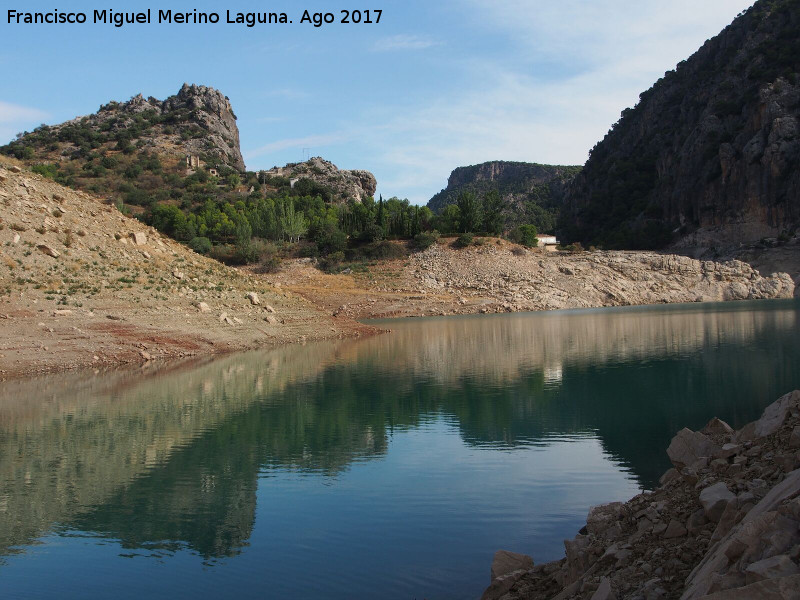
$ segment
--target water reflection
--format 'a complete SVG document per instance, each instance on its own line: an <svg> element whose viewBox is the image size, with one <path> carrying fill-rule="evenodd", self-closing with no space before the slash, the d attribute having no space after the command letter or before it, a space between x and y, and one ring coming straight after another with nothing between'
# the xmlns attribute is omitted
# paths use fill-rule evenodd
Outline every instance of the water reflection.
<svg viewBox="0 0 800 600"><path fill-rule="evenodd" d="M123 548L173 552L185 548L209 560L238 555L249 542L255 525L259 487L300 474L333 480L356 464L380 461L387 472L394 468L387 456L403 456L401 448L389 449L396 431L420 431L430 437L457 430L461 443L446 452L472 462L504 460L498 451L557 448L563 454L574 440L596 440L614 468L630 473L643 486L650 486L666 466L664 449L674 431L686 425L697 427L714 414L739 425L753 418L777 395L800 385L797 303L774 302L706 307L680 307L416 320L390 323L394 333L366 340L316 344L233 356L140 373L71 374L0 385L0 554L11 555L53 530L95 532L118 541ZM518 468L537 469L533 454ZM441 490L441 502L460 502ZM494 485L514 487L513 479Z"/></svg>

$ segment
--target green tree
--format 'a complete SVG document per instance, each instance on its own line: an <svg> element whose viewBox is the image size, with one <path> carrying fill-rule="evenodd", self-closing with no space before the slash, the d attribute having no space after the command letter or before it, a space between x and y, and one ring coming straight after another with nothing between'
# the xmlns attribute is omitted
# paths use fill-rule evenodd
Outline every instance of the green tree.
<svg viewBox="0 0 800 600"><path fill-rule="evenodd" d="M481 214L480 205L474 193L467 191L463 191L458 196L456 202L460 215L460 221L459 226L463 233L476 232L481 225Z"/></svg>
<svg viewBox="0 0 800 600"><path fill-rule="evenodd" d="M502 216L503 202L498 190L494 189L488 192L483 198L482 215L483 220L482 225L485 232L497 235L501 233L503 229L503 218Z"/></svg>
<svg viewBox="0 0 800 600"><path fill-rule="evenodd" d="M284 236L286 236L290 242L294 242L299 241L302 236L308 231L308 223L302 211L295 211L294 202L290 200L285 203L284 214L281 219L281 228Z"/></svg>

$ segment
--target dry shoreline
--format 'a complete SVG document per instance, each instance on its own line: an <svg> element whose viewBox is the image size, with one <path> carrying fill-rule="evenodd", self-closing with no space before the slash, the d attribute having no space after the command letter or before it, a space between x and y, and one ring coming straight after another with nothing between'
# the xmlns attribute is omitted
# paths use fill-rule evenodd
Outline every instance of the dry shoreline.
<svg viewBox="0 0 800 600"><path fill-rule="evenodd" d="M373 264L365 271L332 275L321 272L308 260L286 260L277 274L263 275L231 268L196 253L118 211L102 199L63 187L0 159L0 380L71 369L101 367L233 352L299 342L373 335L383 331L358 321L379 318L524 311L689 302L792 297L795 284L785 272L764 277L747 264L736 261L719 263L651 252L591 252L571 254L527 250L503 240L486 240L483 244L458 251L443 241L422 252Z"/></svg>

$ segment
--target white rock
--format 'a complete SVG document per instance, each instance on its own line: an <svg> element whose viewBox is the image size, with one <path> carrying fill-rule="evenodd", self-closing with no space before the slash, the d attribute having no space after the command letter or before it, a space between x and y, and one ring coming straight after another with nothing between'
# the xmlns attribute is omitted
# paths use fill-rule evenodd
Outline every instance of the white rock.
<svg viewBox="0 0 800 600"><path fill-rule="evenodd" d="M17 244L20 240L20 234L16 233L15 233L13 237L13 244Z"/></svg>
<svg viewBox="0 0 800 600"><path fill-rule="evenodd" d="M38 245L38 249L45 254L54 258L57 258L61 255L58 251L49 246L45 244Z"/></svg>
<svg viewBox="0 0 800 600"><path fill-rule="evenodd" d="M499 550L495 553L491 568L491 579L493 580L499 577L518 570L531 570L534 566L534 561L530 556L523 554L516 553L505 550Z"/></svg>
<svg viewBox="0 0 800 600"><path fill-rule="evenodd" d="M718 522L729 502L735 500L736 496L729 490L724 482L719 482L702 490L699 499L707 518L711 521Z"/></svg>
<svg viewBox="0 0 800 600"><path fill-rule="evenodd" d="M258 296L256 292L247 292L247 297L250 301L252 305L259 305L260 301Z"/></svg>
<svg viewBox="0 0 800 600"><path fill-rule="evenodd" d="M667 453L672 463L679 468L686 466L690 466L702 457L710 457L720 449L710 438L699 432L694 432L687 428L684 428L673 438L667 450Z"/></svg>
<svg viewBox="0 0 800 600"><path fill-rule="evenodd" d="M130 237L135 244L140 246L142 245L146 245L147 241L146 233L141 232L130 232Z"/></svg>
<svg viewBox="0 0 800 600"><path fill-rule="evenodd" d="M755 422L755 426L754 433L756 437L764 437L770 435L779 429L784 422L791 408L800 406L800 390L797 390L785 395L767 407L759 420Z"/></svg>
<svg viewBox="0 0 800 600"><path fill-rule="evenodd" d="M210 308L208 304L204 302L199 302L197 305L198 310L203 313L210 312Z"/></svg>

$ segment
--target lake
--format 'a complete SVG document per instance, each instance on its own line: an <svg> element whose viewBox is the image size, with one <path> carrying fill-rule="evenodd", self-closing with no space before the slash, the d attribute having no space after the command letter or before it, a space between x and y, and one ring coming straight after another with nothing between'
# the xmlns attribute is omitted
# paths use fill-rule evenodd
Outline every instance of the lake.
<svg viewBox="0 0 800 600"><path fill-rule="evenodd" d="M681 427L699 428L714 415L736 427L756 418L767 404L800 385L800 303L789 300L380 321L391 333L367 339L321 343L129 370L65 374L0 384L0 598L170 597L317 598L477 598L488 583L493 551L502 548L531 554L538 563L563 557L563 539L575 536L592 504L625 499L653 486L669 466L664 448Z"/></svg>

